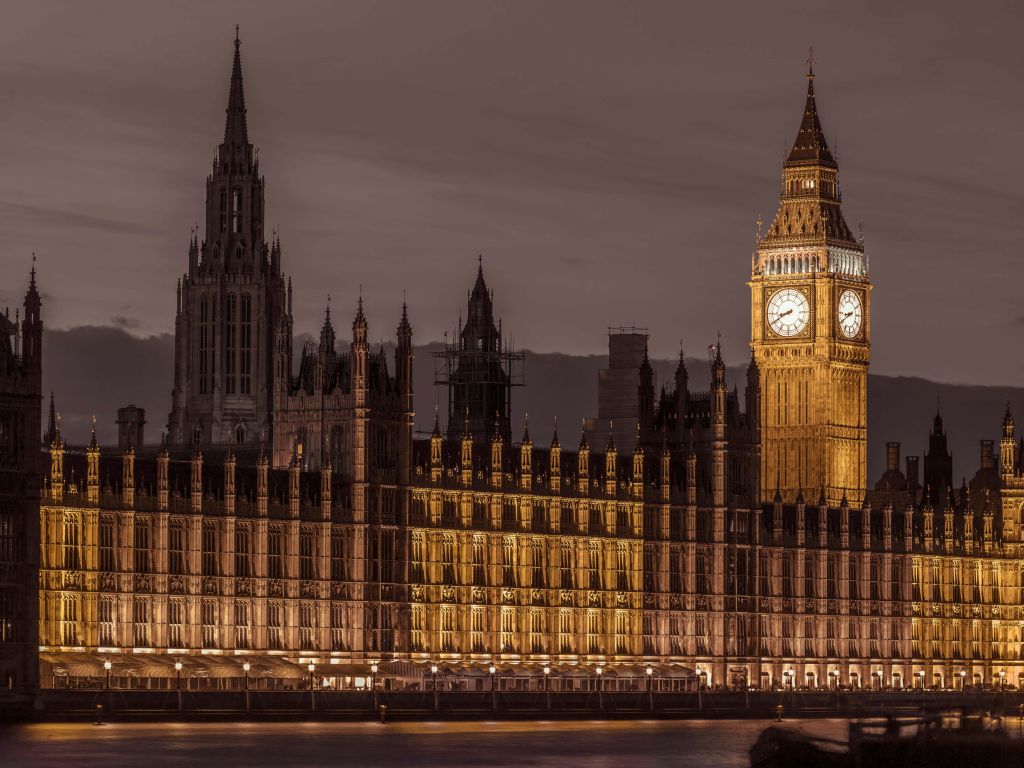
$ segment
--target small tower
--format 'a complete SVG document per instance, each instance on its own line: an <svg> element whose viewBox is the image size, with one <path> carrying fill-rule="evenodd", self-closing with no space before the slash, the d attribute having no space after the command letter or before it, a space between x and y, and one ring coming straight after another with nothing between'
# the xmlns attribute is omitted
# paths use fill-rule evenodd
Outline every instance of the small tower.
<svg viewBox="0 0 1024 768"><path fill-rule="evenodd" d="M237 461L233 451L232 445L229 441L227 454L224 466L224 497L225 513L230 517L235 515L236 509L236 473Z"/></svg>
<svg viewBox="0 0 1024 768"><path fill-rule="evenodd" d="M64 442L61 436L60 423L60 416L58 412L56 419L55 437L50 447L51 466L50 471L50 481L51 499L58 504L62 501L64 488L64 472L63 468L64 458Z"/></svg>
<svg viewBox="0 0 1024 768"><path fill-rule="evenodd" d="M504 472L504 464L502 431L500 428L500 416L496 415L494 428L491 433L490 446L491 461L490 462L490 478L492 488L498 489L502 487Z"/></svg>
<svg viewBox="0 0 1024 768"><path fill-rule="evenodd" d="M532 489L533 478L532 473L532 450L533 446L530 438L528 426L528 414L524 419L524 431L520 446L520 486L524 491L528 491Z"/></svg>
<svg viewBox="0 0 1024 768"><path fill-rule="evenodd" d="M1008 402L1002 424L1002 435L1000 441L1000 477L1004 482L1012 478L1016 470L1016 451L1015 426Z"/></svg>
<svg viewBox="0 0 1024 768"><path fill-rule="evenodd" d="M162 441L161 447L158 452L156 461L157 471L157 486L158 508L161 511L167 511L169 507L169 453L167 447L165 435Z"/></svg>
<svg viewBox="0 0 1024 768"><path fill-rule="evenodd" d="M473 437L470 427L468 410L463 423L463 428L460 445L460 468L461 482L463 486L468 487L472 485L473 479Z"/></svg>
<svg viewBox="0 0 1024 768"><path fill-rule="evenodd" d="M641 441L641 434L640 427L638 424L637 429L637 435L633 450L632 459L631 494L634 499L642 499L644 491L644 450Z"/></svg>
<svg viewBox="0 0 1024 768"><path fill-rule="evenodd" d="M558 434L557 419L556 417L554 425L549 451L549 481L552 493L560 493L561 489L561 467L560 463L561 451Z"/></svg>
<svg viewBox="0 0 1024 768"><path fill-rule="evenodd" d="M191 510L193 514L201 514L202 510L203 488L202 472L203 468L203 454L198 448L194 449L190 463L190 490Z"/></svg>
<svg viewBox="0 0 1024 768"><path fill-rule="evenodd" d="M618 471L617 470L617 450L614 441L614 425L610 421L609 426L609 435L605 455L605 492L607 496L614 497L617 492Z"/></svg>
<svg viewBox="0 0 1024 768"><path fill-rule="evenodd" d="M436 483L441 480L442 470L442 455L443 439L439 425L439 417L437 408L435 405L435 414L434 425L430 440L430 476L431 482Z"/></svg>
<svg viewBox="0 0 1024 768"><path fill-rule="evenodd" d="M95 506L99 504L100 477L99 473L100 451L96 437L95 422L95 416L93 416L92 428L90 442L86 450L87 462L86 495L89 506Z"/></svg>
<svg viewBox="0 0 1024 768"><path fill-rule="evenodd" d="M589 463L590 451L587 443L584 423L584 428L581 432L581 436L578 452L577 493L582 496L588 495L589 491Z"/></svg>
<svg viewBox="0 0 1024 768"><path fill-rule="evenodd" d="M122 451L122 488L123 502L126 508L130 509L134 508L135 488L135 470L134 466L135 456L135 452L133 447L130 445Z"/></svg>

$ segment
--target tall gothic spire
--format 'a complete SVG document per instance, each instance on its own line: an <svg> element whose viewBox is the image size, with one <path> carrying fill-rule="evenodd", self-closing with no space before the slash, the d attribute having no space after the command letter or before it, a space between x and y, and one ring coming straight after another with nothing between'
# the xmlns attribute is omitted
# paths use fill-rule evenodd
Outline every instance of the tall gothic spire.
<svg viewBox="0 0 1024 768"><path fill-rule="evenodd" d="M236 24L236 37L234 43L234 55L226 117L224 141L225 145L236 145L240 147L248 144L247 129L240 52L240 40L238 36L238 27Z"/></svg>
<svg viewBox="0 0 1024 768"><path fill-rule="evenodd" d="M816 107L814 89L813 53L808 59L807 92L803 118L795 141L786 161L786 166L801 165L821 165L836 168L837 164L827 144L820 122Z"/></svg>

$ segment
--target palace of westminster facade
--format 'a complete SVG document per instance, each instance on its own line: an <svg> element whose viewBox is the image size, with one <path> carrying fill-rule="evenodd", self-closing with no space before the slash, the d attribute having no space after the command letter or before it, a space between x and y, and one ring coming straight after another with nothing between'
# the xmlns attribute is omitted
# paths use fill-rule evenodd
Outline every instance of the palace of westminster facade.
<svg viewBox="0 0 1024 768"><path fill-rule="evenodd" d="M811 71L799 134L784 166L778 213L757 244L750 269L752 350L742 398L727 383L719 346L711 357L709 390L693 391L682 358L671 388L656 394L649 360L640 365L635 442L563 449L557 425L543 440L509 438L511 371L481 266L452 359L447 426L422 439L414 435L412 327L403 306L391 372L384 351L371 351L361 298L348 350L338 350L329 310L320 334L292 365L291 283L281 271L282 244L264 241L264 182L248 138L239 45L236 40L224 138L207 181L206 237L190 240L188 271L178 285L174 382L167 437L157 451L127 440L119 449L66 447L52 407L42 453L35 442L41 430L41 306L34 272L21 323L0 316L0 672L9 687L31 688L60 674L101 675L105 660L120 674L170 679L178 661L192 674L236 676L246 661L255 675L301 678L310 663L337 685L378 665L381 675L410 681L435 664L454 674L476 674L495 664L503 673L628 676L649 667L686 685L887 686L1014 684L1024 681L1024 471L1009 409L998 448L984 441L982 468L971 484L955 491L941 420L937 415L921 482L915 456L901 472L897 445L890 444L887 471L871 490L866 480L866 388L870 343L870 284L868 256L843 219L836 167L817 116Z"/></svg>

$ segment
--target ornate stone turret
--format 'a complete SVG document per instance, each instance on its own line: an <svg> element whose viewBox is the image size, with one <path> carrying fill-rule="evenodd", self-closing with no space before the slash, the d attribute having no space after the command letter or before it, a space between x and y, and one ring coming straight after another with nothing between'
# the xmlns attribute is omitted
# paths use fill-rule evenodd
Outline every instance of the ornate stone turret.
<svg viewBox="0 0 1024 768"><path fill-rule="evenodd" d="M772 529L772 543L777 546L781 545L782 539L783 515L783 503L781 495L776 495L773 504Z"/></svg>
<svg viewBox="0 0 1024 768"><path fill-rule="evenodd" d="M126 508L130 509L134 507L135 492L135 466L134 468L135 455L133 446L129 445L122 453L122 486L123 502Z"/></svg>
<svg viewBox="0 0 1024 768"><path fill-rule="evenodd" d="M63 468L64 454L64 442L61 436L60 425L60 414L58 413L56 419L56 430L55 437L50 446L50 457L51 461L50 476L50 485L51 499L58 504L62 501L64 489L64 472Z"/></svg>
<svg viewBox="0 0 1024 768"><path fill-rule="evenodd" d="M806 505L802 491L798 495L796 503L796 541L797 547L803 547L805 543L806 523L805 515Z"/></svg>
<svg viewBox="0 0 1024 768"><path fill-rule="evenodd" d="M828 546L828 505L824 490L823 487L818 503L818 518L817 522L818 534L818 547L823 550Z"/></svg>
<svg viewBox="0 0 1024 768"><path fill-rule="evenodd" d="M272 427L275 391L290 373L290 349L277 350L277 344L291 328L290 307L286 306L286 280L282 274L279 238L268 248L265 235L265 188L256 150L248 137L239 38L235 38L223 136L205 183L206 206L202 240L196 226L189 235L187 273L178 281L175 323L174 371L168 441L174 446L225 446L229 440L252 442L269 438Z"/></svg>
<svg viewBox="0 0 1024 768"><path fill-rule="evenodd" d="M301 497L300 492L301 456L297 449L293 454L292 460L288 468L289 486L288 498L289 508L289 517L295 521L299 518Z"/></svg>
<svg viewBox="0 0 1024 768"><path fill-rule="evenodd" d="M408 485L412 479L414 419L413 364L414 357L411 325L409 321L406 302L403 301L401 318L397 331L397 344L395 352L396 368L396 382L401 403L402 415L400 427L398 458L399 483Z"/></svg>
<svg viewBox="0 0 1024 768"><path fill-rule="evenodd" d="M844 492L840 504L840 548L845 551L850 549L849 503Z"/></svg>
<svg viewBox="0 0 1024 768"><path fill-rule="evenodd" d="M668 445L667 436L663 430L662 448L660 457L659 478L660 501L664 504L670 502L671 498L671 451Z"/></svg>
<svg viewBox="0 0 1024 768"><path fill-rule="evenodd" d="M464 426L460 443L460 478L463 486L468 487L472 485L473 479L473 437L469 427L469 419L467 410L464 422Z"/></svg>
<svg viewBox="0 0 1024 768"><path fill-rule="evenodd" d="M224 495L225 511L228 516L234 516L236 512L236 473L237 461L230 443L229 443L227 456L225 461L224 470Z"/></svg>
<svg viewBox="0 0 1024 768"><path fill-rule="evenodd" d="M332 518L332 471L331 462L328 460L323 463L320 472L320 516L322 521L330 521Z"/></svg>
<svg viewBox="0 0 1024 768"><path fill-rule="evenodd" d="M440 430L439 423L438 409L435 405L435 414L434 425L430 440L430 478L431 482L436 483L440 481L442 473L442 458L443 438Z"/></svg>
<svg viewBox="0 0 1024 768"><path fill-rule="evenodd" d="M926 552L932 552L934 545L934 510L929 499L926 486L925 493L926 500L923 507L923 527L924 547Z"/></svg>
<svg viewBox="0 0 1024 768"><path fill-rule="evenodd" d="M165 438L157 455L156 463L157 469L157 489L158 509L166 512L169 508L169 455L166 444Z"/></svg>
<svg viewBox="0 0 1024 768"><path fill-rule="evenodd" d="M203 458L202 452L197 448L193 452L190 464L190 488L191 510L194 514L200 514L202 510L203 484L202 478Z"/></svg>
<svg viewBox="0 0 1024 768"><path fill-rule="evenodd" d="M588 495L590 482L589 477L589 460L590 452L586 437L584 424L584 429L581 433L581 437L578 452L577 489L578 494L582 496Z"/></svg>
<svg viewBox="0 0 1024 768"><path fill-rule="evenodd" d="M490 464L490 479L492 488L499 489L502 487L504 473L503 456L503 441L502 432L500 426L500 417L495 418L495 426L491 433L490 448L491 457Z"/></svg>
<svg viewBox="0 0 1024 768"><path fill-rule="evenodd" d="M609 425L609 437L605 455L605 492L607 496L614 497L617 492L617 450L613 439L614 428L612 422Z"/></svg>
<svg viewBox="0 0 1024 768"><path fill-rule="evenodd" d="M561 467L560 463L561 451L558 435L557 418L556 418L549 450L549 482L552 493L560 493L561 489Z"/></svg>
<svg viewBox="0 0 1024 768"><path fill-rule="evenodd" d="M1011 413L1009 403L1007 403L1006 411L1002 423L1002 434L1000 442L1000 476L1005 481L1014 476L1017 469L1016 462L1016 451L1015 428L1014 420Z"/></svg>
<svg viewBox="0 0 1024 768"><path fill-rule="evenodd" d="M528 427L528 416L524 416L524 433L520 445L520 488L527 491L532 489L533 478L532 469L532 450L533 446L530 437Z"/></svg>
<svg viewBox="0 0 1024 768"><path fill-rule="evenodd" d="M988 489L984 489L984 496L982 513L983 519L983 545L985 553L991 553L994 548L994 528L993 507Z"/></svg>
<svg viewBox="0 0 1024 768"><path fill-rule="evenodd" d="M100 484L99 471L100 451L96 437L95 426L95 416L93 416L92 430L91 435L90 442L86 450L87 462L86 494L87 502L91 507L99 504L99 496Z"/></svg>
<svg viewBox="0 0 1024 768"><path fill-rule="evenodd" d="M641 434L639 424L637 430L637 436L633 451L633 456L631 482L631 494L634 499L642 499L644 492L644 450L641 441Z"/></svg>
<svg viewBox="0 0 1024 768"><path fill-rule="evenodd" d="M257 464L257 473L256 490L257 512L258 517L264 518L268 517L269 497L268 477L269 463L268 459L262 449Z"/></svg>

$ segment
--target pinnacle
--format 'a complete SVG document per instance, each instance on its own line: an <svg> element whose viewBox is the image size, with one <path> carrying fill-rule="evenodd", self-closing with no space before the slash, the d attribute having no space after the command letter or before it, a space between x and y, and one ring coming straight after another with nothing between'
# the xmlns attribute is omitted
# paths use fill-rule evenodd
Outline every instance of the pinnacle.
<svg viewBox="0 0 1024 768"><path fill-rule="evenodd" d="M237 26L234 44L234 54L226 117L224 144L244 146L248 144L246 114L240 54L240 41L237 35Z"/></svg>

